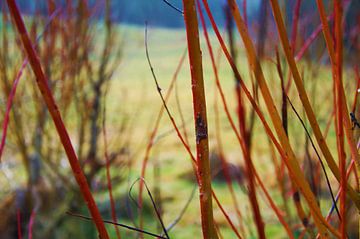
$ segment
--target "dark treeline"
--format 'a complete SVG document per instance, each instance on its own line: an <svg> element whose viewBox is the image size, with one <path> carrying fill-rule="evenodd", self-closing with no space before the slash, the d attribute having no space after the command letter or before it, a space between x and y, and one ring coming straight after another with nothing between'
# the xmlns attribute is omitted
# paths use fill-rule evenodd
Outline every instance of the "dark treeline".
<svg viewBox="0 0 360 239"><path fill-rule="evenodd" d="M171 8L162 0L112 0L112 17L114 21L132 24L143 25L146 20L152 25L168 27L184 27L184 22L180 13ZM17 2L20 6L21 10L26 13L33 13L37 10L43 13L46 13L47 5L47 1L37 0L32 1L24 0L17 0ZM223 8L227 1L225 0L209 0L208 2L219 25L224 25L224 17ZM252 0L247 2L247 13L249 21L256 21L258 17L258 12L260 8L260 4L261 0ZM360 8L360 1L356 1L352 0L350 6L346 21L349 23L356 23L356 16ZM316 5L315 1L302 1L301 6L301 10L302 14L307 14L313 16L313 14L316 9ZM88 3L96 8L95 12L97 17L102 17L104 5L101 1L95 0L89 0ZM285 1L286 6L287 18L290 22L293 14L293 10L296 0L291 1ZM182 0L168 0L168 2L181 9L182 7ZM66 0L54 0L60 5L65 5ZM238 0L240 6L242 6L242 0Z"/></svg>
<svg viewBox="0 0 360 239"><path fill-rule="evenodd" d="M143 25L145 21L148 21L150 25L174 28L184 27L183 19L180 13L177 12L161 0L112 0L112 18L114 21L132 24ZM37 0L33 1L23 0L16 0L20 6L21 10L25 13L31 14L37 11L44 13L47 11L47 1L43 1ZM224 0L210 0L209 3L213 11L215 17L219 25L224 25L223 5L227 2ZM247 2L247 13L250 19L255 16L260 0L253 0ZM96 13L97 17L101 17L103 14L103 1L93 0L88 0L89 4L96 7ZM182 0L169 0L168 2L181 9L182 7ZM55 0L59 6L61 5L65 5L66 0Z"/></svg>
<svg viewBox="0 0 360 239"><path fill-rule="evenodd" d="M162 0L112 0L112 18L114 21L132 24L143 25L145 21L148 21L150 25L161 26L173 28L184 27L182 16L177 12L171 8ZM37 11L39 11L45 14L47 10L47 1L36 0L32 1L24 0L17 0L17 2L20 6L21 10L25 13L31 14ZM208 0L209 4L213 12L215 18L220 26L224 26L224 16L223 7L227 0ZM250 22L257 21L261 0L252 0L247 2L247 14ZM356 23L356 17L358 9L360 9L360 1L352 0L350 6L346 19L348 23ZM316 5L315 1L303 1L301 5L301 13L312 17L316 12ZM89 0L88 3L96 8L96 16L100 18L103 14L104 5L103 1L95 0ZM282 1L286 8L288 23L291 21L292 12L296 1ZM168 0L168 2L181 9L182 7L182 0ZM55 0L58 6L65 5L66 0ZM243 0L238 0L240 7L242 5ZM290 27L291 23L287 25Z"/></svg>
<svg viewBox="0 0 360 239"><path fill-rule="evenodd" d="M182 15L168 5L162 0L111 0L112 12L111 19L115 22L119 22L143 26L146 20L152 26L158 26L170 28L180 28L184 27L184 23ZM349 31L349 26L351 26L359 24L359 17L360 1L354 0L347 0L345 6L346 6L345 13L345 30L344 34L345 46L350 55L358 44L357 31ZM301 4L299 34L306 39L316 27L320 24L320 20L317 11L316 1L302 1ZM246 0L247 10L247 17L252 35L256 36L255 32L259 29L260 13L260 7L264 0ZM31 1L25 0L16 0L24 14L29 14L40 13L46 15L48 1L38 0ZM221 27L225 25L224 7L228 1L225 0L207 0L217 23ZM286 14L283 15L290 36L291 31L293 11L297 0L286 1L288 0L278 0ZM85 2L93 9L91 15L94 20L103 18L104 12L104 1L98 0L81 0ZM75 7L79 2L79 0L53 0L59 7L64 6L70 1ZM267 11L266 23L274 30L274 25L270 7ZM182 0L166 0L181 10L182 7ZM244 0L237 0L241 11ZM326 6L333 6L328 0L324 0ZM332 9L326 9L329 15L332 13Z"/></svg>

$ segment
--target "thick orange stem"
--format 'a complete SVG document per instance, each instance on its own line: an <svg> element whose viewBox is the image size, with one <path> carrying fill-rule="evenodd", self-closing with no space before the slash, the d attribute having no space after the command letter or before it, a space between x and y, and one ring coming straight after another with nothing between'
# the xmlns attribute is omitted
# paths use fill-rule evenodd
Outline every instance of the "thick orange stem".
<svg viewBox="0 0 360 239"><path fill-rule="evenodd" d="M199 40L199 35L198 24L195 1L193 0L183 0L185 24L186 26L188 49L192 82L193 105L194 109L195 129L196 139L197 161L196 159L200 196L201 217L203 236L204 239L217 239L218 236L214 226L211 189L211 176L209 158L207 120L205 95L202 64L202 58Z"/></svg>

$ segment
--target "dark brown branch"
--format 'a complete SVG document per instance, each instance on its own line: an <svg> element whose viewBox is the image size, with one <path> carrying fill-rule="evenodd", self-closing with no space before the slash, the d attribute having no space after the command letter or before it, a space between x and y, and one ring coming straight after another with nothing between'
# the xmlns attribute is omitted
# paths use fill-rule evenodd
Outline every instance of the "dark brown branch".
<svg viewBox="0 0 360 239"><path fill-rule="evenodd" d="M148 235L158 238L164 239L168 239L167 238L160 235L143 230L141 230L137 228L126 225L125 224L117 223L107 220L103 220L104 223L110 224L118 226L125 228L129 230L139 232ZM69 212L66 212L67 215L75 217L86 220L90 221L94 220L90 217L89 217L82 215L73 213L68 211Z"/></svg>

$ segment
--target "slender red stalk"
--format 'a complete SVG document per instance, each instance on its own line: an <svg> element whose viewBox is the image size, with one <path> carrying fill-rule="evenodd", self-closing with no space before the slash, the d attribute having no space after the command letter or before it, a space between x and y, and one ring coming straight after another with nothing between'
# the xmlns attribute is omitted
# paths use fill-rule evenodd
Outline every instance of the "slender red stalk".
<svg viewBox="0 0 360 239"><path fill-rule="evenodd" d="M243 98L241 93L241 89L239 81L242 81L242 79L238 79L234 74L235 85L235 89L237 100L237 109L238 121L240 129L240 132L244 139L246 143L248 148L250 149L250 132L247 132L246 127L246 110L244 104ZM230 51L231 55L235 62L236 62L237 57L237 53L235 47L235 41L233 31L234 24L231 13L231 9L230 9L228 4L225 4L224 10L225 8L226 22L226 29L228 33L228 39ZM263 47L258 46L260 47L263 53L263 50L264 41L262 38L259 44ZM262 37L263 39L266 34L264 34L260 36ZM266 5L263 1L262 5ZM261 29L262 30L266 31L267 30Z"/></svg>
<svg viewBox="0 0 360 239"><path fill-rule="evenodd" d="M108 143L107 139L106 120L106 108L104 108L103 117L103 123L102 127L104 144L104 154L106 161L106 170L107 184L110 202L111 212L112 219L114 223L118 223L117 219L115 201L113 195L113 194L110 169L110 161L108 153ZM120 228L115 225L114 226L117 238L121 239L121 237L119 229Z"/></svg>
<svg viewBox="0 0 360 239"><path fill-rule="evenodd" d="M18 239L22 239L22 235L21 222L21 214L20 209L17 209L17 229Z"/></svg>
<svg viewBox="0 0 360 239"><path fill-rule="evenodd" d="M356 84L356 89L355 91L353 103L351 109L352 109L352 113L355 113L358 99L358 96L360 92L357 91L360 89L360 78L359 71L358 67L355 67L354 72L355 70L355 75L356 79L355 79L357 83Z"/></svg>
<svg viewBox="0 0 360 239"><path fill-rule="evenodd" d="M248 23L247 10L247 0L242 0L242 2L243 6L242 4L243 11L244 21L246 26L248 27Z"/></svg>
<svg viewBox="0 0 360 239"><path fill-rule="evenodd" d="M292 29L291 35L291 39L290 44L293 55L296 49L297 34L298 30L298 24L300 12L301 0L296 0L295 8L294 9L293 13L292 26L291 31ZM289 71L287 84L286 88L286 92L288 92L290 88L291 84L291 75Z"/></svg>
<svg viewBox="0 0 360 239"><path fill-rule="evenodd" d="M326 139L330 129L332 120L334 117L335 113L335 109L332 109L332 113L331 113L327 122L326 125L324 132L324 139Z"/></svg>
<svg viewBox="0 0 360 239"><path fill-rule="evenodd" d="M295 57L295 60L298 61L301 59L311 45L316 39L318 36L322 31L322 27L321 22L310 35L306 40L302 47L300 49L297 53ZM333 18L333 14L326 19L329 21L331 21Z"/></svg>
<svg viewBox="0 0 360 239"><path fill-rule="evenodd" d="M301 1L303 0L297 0L295 6L293 13L292 31L291 36L291 43L290 43L292 48L292 52L294 53L296 49L296 42L297 38L298 26L300 11Z"/></svg>
<svg viewBox="0 0 360 239"><path fill-rule="evenodd" d="M287 198L286 181L285 169L281 169L282 165L284 168L283 164L280 165L277 159L275 152L274 147L271 141L271 139L268 139L269 143L269 146L271 154L271 159L274 165L275 173L277 180L277 185L281 193L282 198L283 202L283 207L288 218L289 219L291 219L291 213L289 209L289 203Z"/></svg>
<svg viewBox="0 0 360 239"><path fill-rule="evenodd" d="M30 217L28 229L28 238L31 239L33 238L33 228L35 220L36 215L36 211L34 210L33 210Z"/></svg>
<svg viewBox="0 0 360 239"><path fill-rule="evenodd" d="M59 136L68 158L75 177L87 206L93 218L101 239L109 239L106 229L87 182L80 165L63 121L50 89L45 75L43 71L38 57L34 49L28 34L16 3L14 0L6 0L11 14L14 20L14 23L19 33L23 45L36 78L37 83L44 100L51 115Z"/></svg>
<svg viewBox="0 0 360 239"><path fill-rule="evenodd" d="M268 191L263 183L261 179L256 171L253 172L255 172L255 176L257 180L265 195L265 196L269 202L271 207L275 213L280 222L284 227L286 231L289 238L293 239L294 237L290 228L290 227L283 216L283 214L280 210L276 205L272 199Z"/></svg>
<svg viewBox="0 0 360 239"><path fill-rule="evenodd" d="M336 45L335 49L336 61L335 77L336 83L336 93L337 105L336 105L338 121L337 120L338 128L338 136L337 134L338 145L339 165L341 177L340 184L342 189L342 193L340 195L340 212L342 220L341 221L340 226L342 238L346 238L346 188L347 184L346 169L346 157L344 147L344 139L343 116L344 111L343 108L343 99L341 90L342 88L342 52L343 48L342 37L342 3L338 0L334 0L335 18L335 33Z"/></svg>
<svg viewBox="0 0 360 239"><path fill-rule="evenodd" d="M358 179L359 179L359 175L357 170L356 167L353 167L352 169L354 178L355 180L355 189L359 191L360 190L359 187L360 185ZM347 180L349 180L349 178L347 175ZM352 160L351 163L353 162Z"/></svg>
<svg viewBox="0 0 360 239"><path fill-rule="evenodd" d="M216 195L214 191L212 191L212 196L214 199L216 203L222 212L226 219L230 225L230 226L234 232L236 234L237 238L241 239L242 238L235 226L232 222L229 216L222 206Z"/></svg>
<svg viewBox="0 0 360 239"><path fill-rule="evenodd" d="M240 229L243 235L245 236L245 229L243 221L243 217L239 207L237 199L234 188L233 189L232 181L231 179L227 160L225 159L225 155L222 147L222 143L220 134L219 121L218 116L214 116L216 117L217 138L217 142L219 154L219 157L221 161L222 165L222 169L224 170L224 174L227 185L229 189L230 193L238 219L240 225ZM218 110L216 105L215 108L215 114L218 115Z"/></svg>
<svg viewBox="0 0 360 239"><path fill-rule="evenodd" d="M246 234L245 236L245 230L243 217L240 210L239 204L237 200L234 188L232 182L230 174L227 160L226 160L222 141L220 125L219 113L219 109L217 99L218 99L217 94L219 92L215 92L214 97L214 106L215 124L216 146L217 144L218 151L225 177L226 183L229 189L236 213L240 226L241 233L242 233L245 238ZM218 71L219 69L219 65L221 53L221 48L219 48L218 51L216 62L217 63L215 66ZM215 85L217 88L217 84L215 79ZM199 10L200 14L202 13Z"/></svg>
<svg viewBox="0 0 360 239"><path fill-rule="evenodd" d="M238 203L237 199L232 183L229 170L227 161L225 158L225 153L224 153L222 140L221 133L219 115L219 111L217 101L217 92L215 92L214 103L215 125L217 145L219 154L219 157L221 161L224 172L225 177L231 196L238 219L240 226L241 233L245 236L245 230L242 213L241 212Z"/></svg>

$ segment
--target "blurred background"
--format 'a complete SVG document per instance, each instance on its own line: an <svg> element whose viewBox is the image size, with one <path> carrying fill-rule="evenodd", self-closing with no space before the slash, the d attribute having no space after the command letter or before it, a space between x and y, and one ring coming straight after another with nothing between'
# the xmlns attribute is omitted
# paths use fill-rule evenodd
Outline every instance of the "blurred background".
<svg viewBox="0 0 360 239"><path fill-rule="evenodd" d="M163 107L145 55L145 21L148 22L148 49L154 70L172 116L194 154L195 142L190 73L183 16L163 1L125 0L57 0L37 1L17 0L23 18L76 151L79 160L104 219L130 225L159 235L163 232L151 200L145 190L139 199L139 177L144 177L160 214L172 238L201 238L201 227L198 191L192 163ZM24 64L26 57L5 1L1 1L0 42L0 135L3 139L0 168L0 239L25 238L99 238L92 222L67 214L68 212L89 216L49 113L36 84L36 79L29 65ZM210 156L214 190L229 218L214 204L214 218L223 238L236 238L228 223L230 219L245 238L258 238L249 200L244 158L221 102L203 33L200 29L208 113ZM334 117L332 71L321 29L315 34L321 23L315 1L290 1L280 1L289 38L294 39L292 46L307 91L318 121L333 155L337 155ZM308 229L297 215L288 173L248 101L244 99L245 120L248 131L248 144L253 162L273 200L280 207L296 238ZM279 112L283 103L282 88L291 77L279 40L269 2L261 0L238 0L238 5L245 20ZM319 161L298 118L288 105L287 117L289 138L306 178L316 196L322 212L326 215L332 203ZM344 1L344 86L349 104L358 119L356 92L358 85L360 13L360 1ZM246 52L229 12L227 1L210 0L209 5L228 47L244 81L265 113L265 107L250 69ZM238 122L238 96L236 90L236 79L206 18L220 79L232 117ZM259 203L268 238L288 238L264 194L257 185ZM143 234L108 224L107 228L112 238L140 238ZM296 88L290 85L287 94L309 128ZM358 233L354 209L349 207L349 238ZM331 1L324 1L332 27L333 22ZM294 38L294 18L298 2L299 16ZM171 0L171 4L182 10L182 0ZM329 177L334 190L339 186L332 173ZM11 110L6 110L10 96L14 97Z"/></svg>

